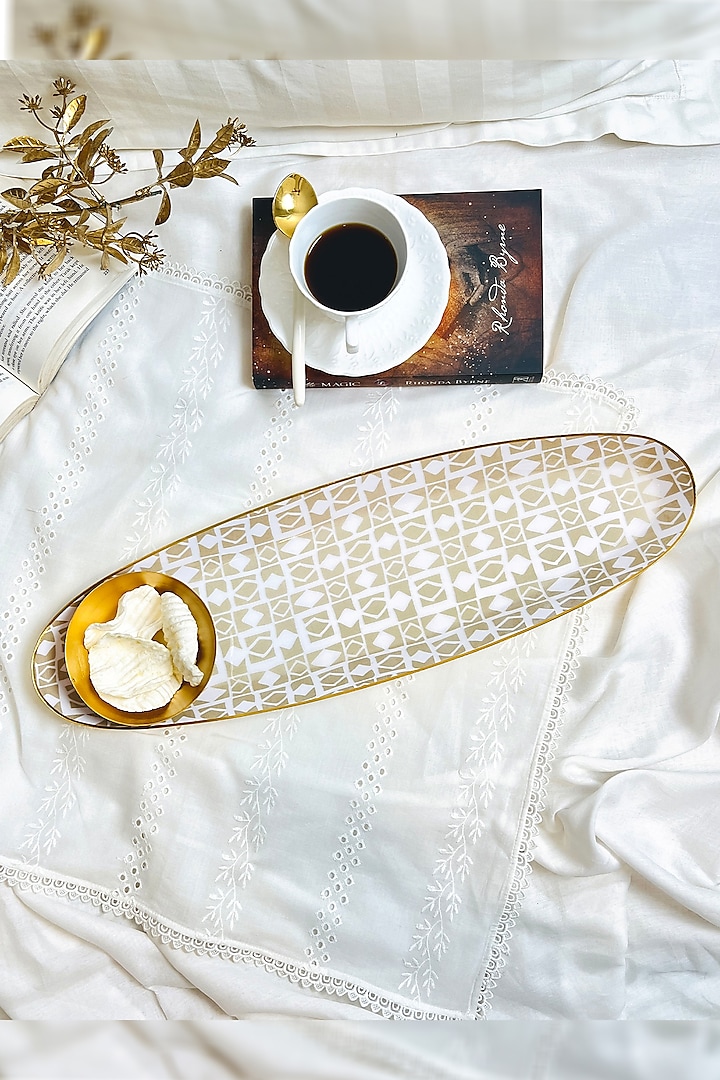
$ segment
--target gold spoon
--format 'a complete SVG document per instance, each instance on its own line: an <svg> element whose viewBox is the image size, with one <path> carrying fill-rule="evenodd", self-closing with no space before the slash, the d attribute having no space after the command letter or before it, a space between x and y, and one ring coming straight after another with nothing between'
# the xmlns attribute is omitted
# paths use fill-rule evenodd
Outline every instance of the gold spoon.
<svg viewBox="0 0 720 1080"><path fill-rule="evenodd" d="M317 196L311 184L303 177L296 173L291 173L281 181L275 193L272 205L272 216L277 229L290 239L298 223L305 214L317 204ZM303 404L305 399L305 316L304 299L297 288L295 289L293 323L292 354L291 373L295 404L299 406Z"/></svg>

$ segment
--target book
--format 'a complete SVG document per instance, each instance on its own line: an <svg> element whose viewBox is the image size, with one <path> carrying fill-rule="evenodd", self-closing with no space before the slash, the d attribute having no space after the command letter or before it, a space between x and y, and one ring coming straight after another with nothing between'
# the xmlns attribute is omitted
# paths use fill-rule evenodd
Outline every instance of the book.
<svg viewBox="0 0 720 1080"><path fill-rule="evenodd" d="M0 287L0 441L30 412L56 375L74 344L95 317L136 271L135 263L125 265L112 260L108 270L101 269L101 253L78 246L78 255L71 250L57 269L45 279L38 278L38 265L29 255L23 255L17 275L9 285ZM0 177L3 188L19 185L16 179Z"/></svg>
<svg viewBox="0 0 720 1080"><path fill-rule="evenodd" d="M543 284L542 191L530 190L406 194L401 197L419 209L435 227L448 254L451 276L448 304L437 328L426 343L407 360L379 374L358 377L332 375L307 367L307 387L452 385L482 383L540 382L543 372ZM274 229L271 198L252 199L252 370L254 386L259 389L287 388L291 385L291 355L272 332L263 310L259 287L261 260Z"/></svg>

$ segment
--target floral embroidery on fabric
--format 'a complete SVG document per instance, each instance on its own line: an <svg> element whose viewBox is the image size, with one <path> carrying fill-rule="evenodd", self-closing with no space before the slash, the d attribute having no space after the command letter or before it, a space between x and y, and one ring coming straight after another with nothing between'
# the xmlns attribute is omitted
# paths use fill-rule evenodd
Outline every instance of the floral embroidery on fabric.
<svg viewBox="0 0 720 1080"><path fill-rule="evenodd" d="M473 865L472 851L485 828L485 814L493 798L498 772L503 756L502 734L508 731L515 714L513 697L523 684L526 674L522 661L535 649L536 639L531 635L509 640L498 647L498 657L494 662L488 684L489 693L484 697L471 733L463 767L459 771L458 799L452 811L442 847L439 851L433 877L425 897L423 921L417 924L409 957L404 961L407 971L398 986L417 1000L430 997L437 983L438 967L449 945L449 928L463 901L463 885Z"/></svg>
<svg viewBox="0 0 720 1080"><path fill-rule="evenodd" d="M246 783L240 802L242 810L233 817L237 824L230 838L230 851L222 857L222 864L215 880L220 884L211 894L207 912L203 919L222 937L236 926L242 907L240 896L253 876L255 869L252 858L260 849L267 835L266 819L273 809L278 795L276 782L288 762L288 748L298 728L299 718L296 710L292 709L273 714L263 730L264 740L260 743L251 774Z"/></svg>
<svg viewBox="0 0 720 1080"><path fill-rule="evenodd" d="M212 374L223 357L225 349L221 339L228 329L230 319L227 301L224 297L208 296L203 299L203 308L199 321L199 330L179 387L168 432L161 441L152 470L152 476L146 485L142 497L136 500L138 508L131 531L126 540L125 553L130 557L135 556L155 530L163 529L169 521L168 503L180 484L180 466L186 461L191 449L191 435L197 432L203 423L204 416L201 404L213 390L214 380Z"/></svg>
<svg viewBox="0 0 720 1080"><path fill-rule="evenodd" d="M464 424L465 431L459 442L461 446L473 445L481 442L489 431L493 413L493 406L500 398L504 388L494 386L483 385L474 388L474 399L470 404L470 413Z"/></svg>
<svg viewBox="0 0 720 1080"><path fill-rule="evenodd" d="M390 443L391 436L390 427L398 412L401 390L396 388L372 390L363 411L364 422L358 425L359 434L357 447L350 459L353 465L368 466L375 465L377 461L384 460L384 454Z"/></svg>
<svg viewBox="0 0 720 1080"><path fill-rule="evenodd" d="M7 627L0 637L0 643L8 661L14 660L14 648L19 642L18 629L26 624L26 616L33 603L33 593L40 587L40 578L46 571L46 560L50 557L57 526L61 523L85 472L99 424L105 420L104 409L108 404L119 353L128 334L126 323L133 322L142 284L130 282L119 295L112 313L113 322L106 328L104 337L99 341L94 368L89 377L90 386L80 407L65 459L55 476L44 503L39 510L27 556L22 560L21 573L14 579L12 592L8 595L7 608L1 613Z"/></svg>
<svg viewBox="0 0 720 1080"><path fill-rule="evenodd" d="M42 857L50 853L60 838L59 823L76 804L76 782L84 772L85 760L80 750L88 737L88 732L67 725L60 733L56 754L50 769L50 780L45 786L43 798L38 809L38 817L28 827L20 849L27 853L26 858L29 863L37 865Z"/></svg>
<svg viewBox="0 0 720 1080"><path fill-rule="evenodd" d="M154 939L169 947L238 963L246 963L276 975L295 985L334 997L356 1002L364 1008L387 1019L452 1020L462 1019L463 1015L456 1011L442 1010L428 1006L417 1008L391 998L376 989L287 960L248 946L222 942L177 928L133 899L99 887L15 865L0 861L0 880L15 888L26 889L52 896L60 896L90 904L104 912L130 919Z"/></svg>
<svg viewBox="0 0 720 1080"><path fill-rule="evenodd" d="M90 376L90 388L85 395L62 468L56 474L46 502L41 509L29 553L22 563L22 574L15 579L16 593L9 598L10 609L4 613L8 626L7 633L0 635L9 662L13 659L13 645L18 639L10 623L13 613L18 627L23 626L41 575L45 572L56 528L60 524L86 469L99 423L105 420L103 409L108 404L119 353L128 334L126 323L134 322L142 283L130 281L118 296L112 314L113 319L99 343L94 368ZM35 863L52 851L61 836L59 824L76 804L75 784L82 774L85 762L80 750L89 733L65 726L61 731L47 784L34 821L28 825L22 847L29 862Z"/></svg>

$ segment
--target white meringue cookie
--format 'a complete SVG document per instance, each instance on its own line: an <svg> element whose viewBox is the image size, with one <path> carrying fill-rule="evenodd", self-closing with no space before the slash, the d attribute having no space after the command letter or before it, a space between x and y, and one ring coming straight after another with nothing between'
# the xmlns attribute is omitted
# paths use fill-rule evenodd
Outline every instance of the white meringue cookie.
<svg viewBox="0 0 720 1080"><path fill-rule="evenodd" d="M90 678L95 689L102 699L120 710L130 712L142 712L164 707L171 699L182 683L182 678L174 670L171 654L166 647L158 642L112 631L103 633L98 641L88 649Z"/></svg>
<svg viewBox="0 0 720 1080"><path fill-rule="evenodd" d="M179 675L192 686L199 685L204 674L196 664L198 652L198 629L196 621L186 603L175 593L169 591L161 594L162 629L166 644L170 651L175 669Z"/></svg>
<svg viewBox="0 0 720 1080"><path fill-rule="evenodd" d="M84 645L88 649L97 643L105 633L120 633L144 639L152 639L162 625L161 598L157 590L149 585L142 585L127 592L120 597L115 617L108 622L91 624L86 628L84 636Z"/></svg>

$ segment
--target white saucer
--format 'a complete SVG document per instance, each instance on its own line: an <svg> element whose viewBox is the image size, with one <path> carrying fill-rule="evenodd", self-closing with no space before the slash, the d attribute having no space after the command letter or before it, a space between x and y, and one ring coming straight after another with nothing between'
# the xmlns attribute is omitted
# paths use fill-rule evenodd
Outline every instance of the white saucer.
<svg viewBox="0 0 720 1080"><path fill-rule="evenodd" d="M450 272L447 253L436 229L421 212L401 197L374 189L349 188L325 193L319 196L320 203L343 196L372 194L379 201L392 208L401 218L408 236L408 259L405 275L395 294L376 312L362 317L360 323L360 348L356 354L348 354L345 348L343 324L322 315L306 301L306 365L329 374L361 377L385 371L403 362L425 345L441 321L449 298ZM262 308L272 331L286 349L291 350L294 293L295 287L288 266L288 239L276 230L271 237L261 261L259 287Z"/></svg>

